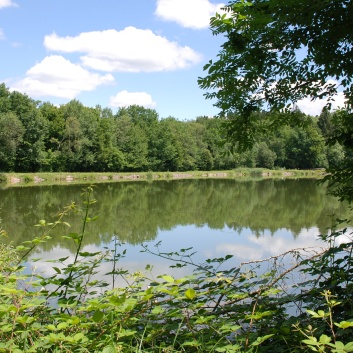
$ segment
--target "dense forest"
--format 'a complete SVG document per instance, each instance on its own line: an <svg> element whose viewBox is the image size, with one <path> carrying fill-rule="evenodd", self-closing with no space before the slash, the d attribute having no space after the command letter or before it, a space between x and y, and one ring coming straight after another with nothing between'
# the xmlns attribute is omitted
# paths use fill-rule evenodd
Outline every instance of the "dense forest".
<svg viewBox="0 0 353 353"><path fill-rule="evenodd" d="M17 91L10 91L4 84L0 84L0 172L36 172L40 171L57 172L61 171L78 172L108 172L214 170L224 170L240 167L250 167L304 169L330 167L344 158L344 151L340 145L325 147L325 138L330 132L330 125L335 115L324 109L319 117L308 116L296 109L289 113L276 113L274 120L280 121L288 119L284 114L292 114L290 121L295 123L279 126L270 133L264 128L255 138L253 149L242 153L233 151L229 136L225 136L230 119L226 118L200 116L193 120L181 121L172 117L160 118L155 110L136 105L119 109L115 114L110 108L94 107L86 107L75 99L58 107L48 102L37 101ZM253 120L260 128L265 121L272 120L268 112L258 112Z"/></svg>

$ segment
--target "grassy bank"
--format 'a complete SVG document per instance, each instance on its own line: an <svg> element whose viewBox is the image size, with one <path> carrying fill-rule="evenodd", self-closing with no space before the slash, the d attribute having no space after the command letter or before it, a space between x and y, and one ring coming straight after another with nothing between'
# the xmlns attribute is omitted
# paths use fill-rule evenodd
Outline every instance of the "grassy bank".
<svg viewBox="0 0 353 353"><path fill-rule="evenodd" d="M110 172L104 173L71 173L67 172L53 173L42 172L34 173L0 173L0 185L3 187L43 184L50 185L75 183L77 184L125 181L134 180L161 180L184 179L213 178L251 178L255 177L260 178L273 178L277 177L284 178L321 178L324 173L324 169L308 170L273 170L253 168L240 168L227 171L199 171L177 172L146 172L124 173L114 173Z"/></svg>

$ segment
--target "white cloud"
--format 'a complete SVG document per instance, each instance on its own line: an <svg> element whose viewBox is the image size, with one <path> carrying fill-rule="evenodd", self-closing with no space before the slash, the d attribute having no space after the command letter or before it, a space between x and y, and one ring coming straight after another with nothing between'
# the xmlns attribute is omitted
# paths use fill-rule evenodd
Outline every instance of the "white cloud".
<svg viewBox="0 0 353 353"><path fill-rule="evenodd" d="M308 115L314 116L319 115L324 107L327 103L327 99L322 99L313 101L309 98L305 98L297 102L297 105L301 111ZM334 101L331 101L332 106L331 107L333 110L344 107L345 98L343 92L340 92L334 97Z"/></svg>
<svg viewBox="0 0 353 353"><path fill-rule="evenodd" d="M61 56L53 55L45 58L27 71L24 79L12 85L11 89L17 90L33 96L53 96L71 99L75 98L83 91L91 91L102 85L112 83L114 80L113 76L109 74L103 76L83 69L80 65L74 64Z"/></svg>
<svg viewBox="0 0 353 353"><path fill-rule="evenodd" d="M166 71L186 68L201 61L201 56L193 50L186 46L182 47L178 43L169 41L164 37L159 36L155 34L150 30L143 30L132 27L128 27L121 31L111 30L87 32L82 33L75 37L61 37L54 33L50 35L45 36L44 44L47 49L66 53L80 52L87 54L81 57L84 66L103 71L112 72L149 72Z"/></svg>
<svg viewBox="0 0 353 353"><path fill-rule="evenodd" d="M272 236L271 241L269 241L268 236L262 237L248 236L249 243L245 244L220 244L216 246L216 256L230 254L235 256L238 260L243 261L263 259L272 256L276 256L292 249L307 249L324 247L325 245L317 236L321 232L315 227L308 229L302 229L298 237L294 239L292 236L288 237L282 235L278 236L276 235Z"/></svg>
<svg viewBox="0 0 353 353"><path fill-rule="evenodd" d="M0 29L0 40L4 40L6 38L2 29L1 27Z"/></svg>
<svg viewBox="0 0 353 353"><path fill-rule="evenodd" d="M195 29L201 29L209 27L210 18L215 15L216 12L222 12L221 9L224 5L223 3L214 4L207 0L157 0L157 6L155 14L159 17L166 21L173 21L184 27Z"/></svg>
<svg viewBox="0 0 353 353"><path fill-rule="evenodd" d="M322 110L328 103L328 99L327 98L312 100L309 96L300 100L295 103L302 112L308 115L315 116L320 114ZM344 108L345 104L345 97L343 92L339 92L334 96L330 100L332 111L340 108ZM261 90L261 85L263 81L262 78L258 80L261 93L257 93L252 96L252 98L257 99L264 99L265 95ZM331 79L327 81L323 88L329 85L334 85L338 90L339 86L339 82ZM273 82L269 88L275 92L276 95L277 82ZM292 86L293 88L297 85L293 84Z"/></svg>
<svg viewBox="0 0 353 353"><path fill-rule="evenodd" d="M18 5L11 0L0 0L0 9L7 7L16 6Z"/></svg>
<svg viewBox="0 0 353 353"><path fill-rule="evenodd" d="M143 106L146 108L153 108L157 105L156 104L152 99L151 95L145 92L129 92L125 90L124 91L118 92L115 96L111 97L110 96L110 100L109 105L113 107L121 107L133 105L138 105Z"/></svg>

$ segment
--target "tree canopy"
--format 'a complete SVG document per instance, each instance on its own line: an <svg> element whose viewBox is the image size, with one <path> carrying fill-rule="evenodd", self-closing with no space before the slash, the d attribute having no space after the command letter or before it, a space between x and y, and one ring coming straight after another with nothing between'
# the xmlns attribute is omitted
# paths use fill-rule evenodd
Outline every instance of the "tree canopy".
<svg viewBox="0 0 353 353"><path fill-rule="evenodd" d="M328 167L343 160L344 151L335 145L325 148L322 137L332 135L332 123L339 118L325 110L320 118L308 116L298 110L291 114L305 123L301 126L280 127L270 134L266 132L258 135L251 150L240 153L230 153L231 143L221 143L224 139L222 125L227 120L223 118L200 116L193 120L180 121L170 117L160 119L156 110L135 106L121 108L114 114L109 108L95 107L86 107L76 99L58 107L48 102L35 101L26 95L16 91L10 92L4 84L0 84L0 162L0 172L34 172L43 171L94 172L182 171L193 170L227 170L239 167L280 168L291 168L300 169ZM257 121L269 120L272 113L258 112L256 116ZM275 113L276 119L285 119L286 113Z"/></svg>
<svg viewBox="0 0 353 353"><path fill-rule="evenodd" d="M198 79L202 88L208 90L206 98L216 98L216 105L225 113L240 113L243 118L243 123L248 125L251 112L264 107L270 110L277 110L289 107L300 99L308 96L313 99L328 98L329 105L339 89L343 89L346 100L346 107L351 110L353 103L353 85L352 81L353 69L353 26L350 26L353 10L352 1L342 0L309 1L305 0L256 0L249 2L242 0L232 0L225 7L225 14L217 14L211 20L211 28L214 34L226 36L218 56L218 60L209 62L204 68L208 73L206 77Z"/></svg>
<svg viewBox="0 0 353 353"><path fill-rule="evenodd" d="M221 115L228 117L227 134L229 139L237 143L241 151L254 145L259 130L270 129L276 130L280 126L290 123L297 125L306 122L298 119L298 114L290 114L297 101L308 96L313 100L326 98L328 110L338 92L343 92L345 103L344 110L350 122L353 108L353 28L352 24L353 10L353 2L349 0L282 0L232 0L224 7L225 13L215 15L211 20L211 29L215 35L223 35L225 39L217 58L204 66L207 75L198 81L201 88L206 90L205 98L216 99L215 105L221 109ZM343 125L347 118L339 120L339 130L326 137L329 143L334 144L338 141L346 148L353 145L352 135L347 140L347 125ZM261 119L254 113L263 109L272 112ZM278 111L288 111L288 114L272 114Z"/></svg>

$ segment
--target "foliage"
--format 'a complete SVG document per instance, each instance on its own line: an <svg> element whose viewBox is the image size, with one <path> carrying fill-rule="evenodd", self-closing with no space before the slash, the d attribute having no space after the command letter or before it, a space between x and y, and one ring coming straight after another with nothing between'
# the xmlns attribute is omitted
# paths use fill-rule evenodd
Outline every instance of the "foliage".
<svg viewBox="0 0 353 353"><path fill-rule="evenodd" d="M226 136L231 137L226 125L231 122L224 118L199 116L195 120L179 121L172 117L159 119L157 111L136 106L119 109L114 115L110 109L97 106L93 108L85 106L75 99L58 107L46 102L37 102L18 92L10 92L2 83L0 89L2 106L0 114L0 143L3 147L0 152L0 172L61 172L124 172L214 170L228 170L238 167L248 167L317 168L326 167L329 161L336 161L337 154L343 159L346 150L341 151L335 146L323 148L323 137L328 137L326 125L334 118L329 114L319 119L309 117L299 111L292 113L302 124L276 130L271 134L265 130L257 135L253 151L232 154L232 143L226 141ZM286 119L286 113L276 114L260 112L254 115L254 124L261 127L266 120ZM292 147L296 152L291 154ZM305 139L302 144L301 137Z"/></svg>
<svg viewBox="0 0 353 353"><path fill-rule="evenodd" d="M342 199L353 200L352 185L352 141L351 126L353 102L353 88L352 84L353 70L352 60L353 48L353 29L346 25L353 14L352 2L348 0L343 1L333 0L310 2L303 0L254 0L250 1L232 0L224 7L225 14L216 14L211 20L211 29L215 35L223 35L225 40L215 61L210 60L204 67L207 76L199 79L199 86L207 91L206 98L216 99L215 105L221 109L221 115L227 118L227 138L242 151L251 148L258 140L263 131L274 131L288 124L292 126L303 127L307 124L297 112L296 103L300 100L308 97L314 100L326 98L328 102L317 123L322 133L309 138L301 133L293 140L295 146L286 145L295 155L297 160L296 144L303 140L310 143L298 153L309 159L300 163L309 167L319 164L330 169L327 178L335 187L334 192ZM342 145L345 153L341 158L342 163L338 165L329 158L325 161L326 157L320 152L318 161L311 153L318 154L310 145L324 136L327 140L328 146ZM344 110L335 114L338 118L331 118L329 111L337 93L342 93L345 99ZM268 114L259 119L261 109L268 110Z"/></svg>
<svg viewBox="0 0 353 353"><path fill-rule="evenodd" d="M150 266L144 272L132 273L117 267L117 263L126 253L118 253L118 245L105 253L82 252L82 241L88 231L87 226L97 218L91 215L95 202L92 197L93 187L88 187L83 193L83 208L73 203L64 209L56 222L49 223L41 219L37 225L42 234L31 241L15 248L2 245L0 252L0 352L228 352L276 352L305 350L305 345L318 351L349 352L352 345L350 335L352 325L351 288L346 294L338 291L336 299L332 294L343 285L350 289L352 275L341 273L352 269L352 240L348 239L335 246L333 242L347 231L332 232L329 237L329 248L320 252L308 248L304 251L294 250L268 259L244 263L235 268L231 266L232 256L207 260L204 264L195 264L192 259L192 249L182 249L176 252L166 253L161 251L158 243L154 251L145 246L143 250L169 259L174 267L192 266L195 270L193 275L177 279L167 274L154 278L149 274ZM73 258L69 257L49 260L53 270L46 274L24 271L23 262L36 245L50 240L50 233L55 227L69 226L64 220L70 212L82 214L81 231L68 233L65 237L74 243L76 249ZM311 275L305 283L293 282L290 277L297 277L303 268ZM99 265L104 260L112 264L110 272L98 275ZM114 287L114 280L118 275L126 281L126 287ZM326 294L323 301L316 287ZM312 327L316 327L319 339L315 338ZM321 308L326 305L330 306L328 314ZM326 269L317 276L315 272L321 268ZM300 343L303 333L307 338ZM309 334L302 326L309 327ZM305 312L303 304L310 309ZM4 230L0 230L1 235L5 236ZM317 318L325 320L318 323ZM331 343L329 335L334 336Z"/></svg>
<svg viewBox="0 0 353 353"><path fill-rule="evenodd" d="M321 310L316 311L310 310L306 310L312 318L324 321L327 326L330 335L325 334L321 334L318 339L316 331L318 330L309 324L305 330L298 324L293 326L306 338L301 341L314 352L336 352L338 353L353 352L353 342L349 340L350 333L348 329L353 328L353 319L337 322L334 321L334 308L340 307L341 303L336 300L334 295L331 294L331 292L326 290L322 294L326 302L327 311ZM347 342L349 343L345 344L342 341L338 340L344 331L347 336L345 337Z"/></svg>
<svg viewBox="0 0 353 353"><path fill-rule="evenodd" d="M209 75L198 80L201 88L209 90L205 97L218 99L215 105L220 108L223 114L234 113L238 114L236 124L239 128L235 133L238 139L245 147L253 133L252 113L265 106L270 110L278 111L308 96L314 99L328 97L329 103L337 92L339 84L343 87L348 110L353 106L352 81L353 68L351 63L353 31L345 25L352 15L352 6L350 1L329 0L322 2L309 3L304 0L292 0L284 2L276 0L256 0L252 1L232 0L224 8L226 14L217 14L211 20L211 29L215 35L225 35L225 41L220 50L217 61L210 61L204 68ZM332 77L338 81L338 85L332 83Z"/></svg>
<svg viewBox="0 0 353 353"><path fill-rule="evenodd" d="M24 129L21 122L14 113L11 112L7 113L0 113L0 145L2 146L0 152L0 170L10 170L14 167L15 163L16 153L19 145L22 141L24 133Z"/></svg>
<svg viewBox="0 0 353 353"><path fill-rule="evenodd" d="M333 125L333 127L327 137L328 144L331 146L340 146L344 152L343 156L335 162L329 170L330 174L324 179L329 181L331 188L333 188L335 194L339 196L341 200L347 200L352 203L353 199L353 151L352 128L351 124L352 114L351 114L345 110L341 110L332 116L331 120Z"/></svg>

